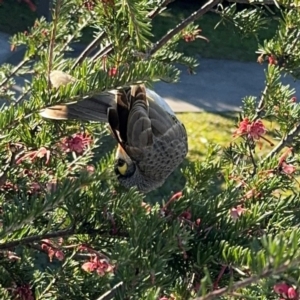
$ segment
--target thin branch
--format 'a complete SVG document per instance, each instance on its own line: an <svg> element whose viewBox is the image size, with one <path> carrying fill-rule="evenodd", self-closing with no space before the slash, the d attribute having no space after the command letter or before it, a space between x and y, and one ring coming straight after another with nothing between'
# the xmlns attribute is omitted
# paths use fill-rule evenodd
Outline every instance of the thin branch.
<svg viewBox="0 0 300 300"><path fill-rule="evenodd" d="M65 50L72 40L75 38L76 34L77 33L82 31L89 23L92 18L91 17L88 19L80 25L77 29L68 39L65 43L60 50L60 52L66 51Z"/></svg>
<svg viewBox="0 0 300 300"><path fill-rule="evenodd" d="M75 233L75 228L68 228L70 229L62 230L50 233L38 235L36 235L13 241L1 244L0 245L0 250L8 249L13 248L17 246L22 245L33 243L33 242L42 240L43 239L48 239L56 237L60 237L69 236Z"/></svg>
<svg viewBox="0 0 300 300"><path fill-rule="evenodd" d="M202 297L198 297L194 300L209 300L217 298L231 293L237 290L258 282L259 280L275 275L280 274L286 271L291 268L296 267L300 264L300 259L296 260L287 262L275 269L271 269L269 268L267 269L259 275L254 275L244 280L239 281L231 285L212 292Z"/></svg>
<svg viewBox="0 0 300 300"><path fill-rule="evenodd" d="M220 272L219 273L217 278L213 285L214 290L218 289L218 285L221 279L224 274L224 273L228 266L227 265L223 265Z"/></svg>
<svg viewBox="0 0 300 300"><path fill-rule="evenodd" d="M22 60L11 72L0 84L0 88L1 87L7 83L9 79L15 75L30 59L28 58L26 58Z"/></svg>
<svg viewBox="0 0 300 300"><path fill-rule="evenodd" d="M97 37L88 45L78 57L71 68L71 70L74 70L77 65L81 64L84 59L99 45L101 41L105 38L106 34L105 32L100 32Z"/></svg>
<svg viewBox="0 0 300 300"><path fill-rule="evenodd" d="M114 298L117 290L121 287L123 286L123 281L120 282L111 288L112 289L108 291L98 298L96 299L99 300L109 300Z"/></svg>
<svg viewBox="0 0 300 300"><path fill-rule="evenodd" d="M57 2L55 6L55 10L54 15L55 17L53 21L53 27L51 31L51 35L49 44L49 48L48 67L47 71L48 81L48 88L52 87L51 86L50 75L52 67L53 57L54 48L55 42L56 32L58 20L58 17L62 2L62 0L57 1Z"/></svg>
<svg viewBox="0 0 300 300"><path fill-rule="evenodd" d="M244 4L266 5L275 5L274 0L262 0L264 1L256 0L252 1L246 0L227 0L228 2Z"/></svg>
<svg viewBox="0 0 300 300"><path fill-rule="evenodd" d="M18 153L18 152L14 145L10 144L9 146L10 158L9 158L7 167L5 168L3 172L0 176L0 187L5 183L7 179L7 175L9 171L14 165L16 161L16 157Z"/></svg>
<svg viewBox="0 0 300 300"><path fill-rule="evenodd" d="M14 101L13 105L17 105L18 104L31 92L32 88L30 86L30 89L29 87L27 91L26 91L17 98L16 101Z"/></svg>
<svg viewBox="0 0 300 300"><path fill-rule="evenodd" d="M227 0L228 2L235 3L255 5L275 5L275 1L273 0L262 0L264 1L258 0ZM299 4L295 3L291 4L289 3L285 3L281 1L280 0L278 4L282 7L288 8L292 9L293 8L298 8L299 6Z"/></svg>
<svg viewBox="0 0 300 300"><path fill-rule="evenodd" d="M47 287L43 290L41 294L40 294L38 299L43 299L44 296L50 291L52 286L56 283L57 279L57 275L58 275L57 273L56 276L53 277L53 278L49 283Z"/></svg>
<svg viewBox="0 0 300 300"><path fill-rule="evenodd" d="M266 160L272 157L278 153L285 147L289 145L293 142L294 138L300 134L300 124L298 124L292 131L276 145L266 157L265 160Z"/></svg>
<svg viewBox="0 0 300 300"><path fill-rule="evenodd" d="M110 44L105 47L101 49L92 57L92 61L94 61L102 57L110 54L113 50L114 49L112 44Z"/></svg>
<svg viewBox="0 0 300 300"><path fill-rule="evenodd" d="M172 30L161 38L153 47L149 52L149 55L153 55L155 53L173 37L188 25L199 18L210 10L216 5L222 1L223 0L211 0L206 3L198 10L193 13L179 24Z"/></svg>
<svg viewBox="0 0 300 300"><path fill-rule="evenodd" d="M104 56L109 55L113 52L114 48L113 47L113 43L110 43L105 47L101 49L92 57L92 61L94 61ZM147 16L151 19L152 19L158 15L161 11L161 8L176 0L165 0L160 7L150 12ZM125 38L124 43L126 43L130 38L130 36L129 35ZM221 1L223 0L218 0ZM156 11L157 9L157 13ZM148 54L147 55L148 57Z"/></svg>
<svg viewBox="0 0 300 300"><path fill-rule="evenodd" d="M265 98L267 94L269 88L269 84L268 83L265 87L264 92L263 90L262 95L260 99L260 100L256 109L256 113L253 119L253 121L254 121L260 118L261 116L261 114L265 106Z"/></svg>
<svg viewBox="0 0 300 300"><path fill-rule="evenodd" d="M96 234L99 236L103 235L104 236L108 235L106 236L117 238L125 238L129 235L125 232L118 231L117 233L112 233L111 230L106 230L92 229L84 230L76 229L75 227L71 227L71 228L63 230L61 230L49 233L27 237L21 239L8 242L0 244L0 250L3 250L13 248L20 245L24 245L40 241L43 239L48 239L58 237L65 237L77 234L87 234L92 235Z"/></svg>
<svg viewBox="0 0 300 300"><path fill-rule="evenodd" d="M247 138L246 143L248 147L251 161L253 166L253 170L251 174L253 176L255 175L257 170L257 166L255 160L252 150L253 150L252 147L252 146L249 140Z"/></svg>
<svg viewBox="0 0 300 300"><path fill-rule="evenodd" d="M162 9L172 2L176 0L164 0L164 2L159 6L152 10L147 16L148 18L152 19L156 16L161 13Z"/></svg>

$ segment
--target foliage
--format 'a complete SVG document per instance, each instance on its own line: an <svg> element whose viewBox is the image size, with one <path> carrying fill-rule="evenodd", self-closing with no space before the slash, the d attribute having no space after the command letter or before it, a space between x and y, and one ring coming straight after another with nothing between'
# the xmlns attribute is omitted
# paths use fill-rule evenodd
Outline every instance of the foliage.
<svg viewBox="0 0 300 300"><path fill-rule="evenodd" d="M25 56L18 66L2 65L0 71L1 96L11 103L2 108L0 122L1 133L0 146L1 169L0 292L2 299L190 299L197 297L201 300L219 298L275 299L279 297L298 300L299 270L299 184L295 178L299 165L299 126L300 111L294 91L281 83L281 76L288 73L298 77L300 17L299 11L294 9L291 1L283 3L282 15L276 35L260 47L260 62L267 61L265 89L259 100L247 94L243 100L243 111L233 127L228 130L233 134L225 145L210 144L206 146L204 160L188 161L181 167L185 185L179 193L177 187L173 187L174 195L166 193L159 198L138 193L134 188L128 191L118 185L113 172L113 153L106 127L102 124L43 120L38 113L42 108L61 103L68 103L96 95L100 92L144 81L148 85L157 80L173 81L180 75L175 63L184 64L191 72L198 62L182 54L177 47L179 40L191 41L199 37L199 28L192 24L193 19L216 7L219 1L211 1L155 43L150 40L152 21L168 1L128 0L83 1L79 0L56 0L52 23L42 19L36 21L29 31L15 35L11 40L12 49L25 46ZM235 12L234 5L221 13L245 34L256 33L258 27L265 24L260 6L241 12ZM84 27L95 27L95 39L77 58L71 55L71 43L80 40ZM49 73L55 69L64 70L79 80L55 90L49 82ZM12 89L16 76L31 74L33 79L27 82L21 94L17 95ZM172 177L165 185L173 186ZM191 141L194 134L188 130Z"/></svg>
<svg viewBox="0 0 300 300"><path fill-rule="evenodd" d="M183 40L178 43L178 51L190 56L197 55L203 57L221 59L231 59L245 61L252 61L256 58L257 42L263 43L264 40L272 38L279 22L277 15L267 14L268 23L266 27L260 28L256 34L245 37L239 33L239 29L229 22L223 22L224 26L215 26L220 20L219 15L214 12L209 12L194 22L201 27L202 33L209 41L209 44L200 39L196 39L193 43L187 43ZM0 5L0 31L12 34L25 31L34 24L37 13L32 12L25 2L20 2L4 0ZM163 36L166 32L174 27L188 16L201 5L201 1L180 1L176 0L168 5L168 8L158 15L152 25L152 32L153 36L149 39L154 42L159 38ZM93 40L93 28L83 28L83 34L80 39L80 43L87 44Z"/></svg>

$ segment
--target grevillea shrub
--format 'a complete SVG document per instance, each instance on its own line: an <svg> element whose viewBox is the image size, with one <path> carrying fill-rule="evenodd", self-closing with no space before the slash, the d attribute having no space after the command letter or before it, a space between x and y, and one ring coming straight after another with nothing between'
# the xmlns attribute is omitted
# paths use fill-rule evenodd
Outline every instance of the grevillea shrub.
<svg viewBox="0 0 300 300"><path fill-rule="evenodd" d="M151 25L162 9L171 1L125 0L95 1L71 0L54 2L53 21L36 20L32 28L11 38L11 49L16 52L21 46L26 49L23 60L16 66L3 64L0 69L0 94L6 105L1 109L0 124L0 299L180 299L299 299L300 228L299 189L298 175L299 157L300 108L295 90L282 83L282 76L288 74L298 79L300 60L300 12L296 1L276 1L275 5L262 9L263 2L258 2L244 10L237 11L235 4L223 6L216 0L211 0L160 39L151 36ZM115 144L105 124L52 121L42 119L38 113L42 108L60 103L68 103L95 95L99 92L140 82L171 81L178 79L177 63L184 65L191 74L198 61L176 50L179 43L193 42L197 38L205 39L193 21L212 9L219 14L221 21L231 21L243 35L256 34L261 27L267 24L274 9L278 20L278 28L273 38L262 43L258 50L258 61L265 70L265 88L260 95L245 95L241 102L242 111L232 129L233 134L226 147L211 144L206 150L205 160L194 162L185 161L179 169L186 183L181 186L172 181L172 176L161 189L147 195L120 187L113 172L113 155ZM50 71L60 69L78 79L73 83L55 90L49 82ZM94 35L94 40L77 55L72 52L81 36L91 31ZM16 77L25 75L30 79L17 94L13 87Z"/></svg>

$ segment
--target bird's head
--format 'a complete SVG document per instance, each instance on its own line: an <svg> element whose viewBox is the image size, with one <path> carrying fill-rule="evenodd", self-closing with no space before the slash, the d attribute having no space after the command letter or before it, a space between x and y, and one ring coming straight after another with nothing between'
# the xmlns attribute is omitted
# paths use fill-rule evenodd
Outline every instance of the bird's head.
<svg viewBox="0 0 300 300"><path fill-rule="evenodd" d="M140 192L147 193L154 189L160 187L164 181L159 180L155 180L144 175L139 168L138 163L133 160L129 156L119 143L116 153L115 157L114 170L118 180L121 185L127 188L136 187Z"/></svg>
<svg viewBox="0 0 300 300"><path fill-rule="evenodd" d="M124 179L132 177L136 171L136 165L126 152L121 145L118 145L117 151L116 152L114 168L116 174L118 178L118 179L123 178Z"/></svg>

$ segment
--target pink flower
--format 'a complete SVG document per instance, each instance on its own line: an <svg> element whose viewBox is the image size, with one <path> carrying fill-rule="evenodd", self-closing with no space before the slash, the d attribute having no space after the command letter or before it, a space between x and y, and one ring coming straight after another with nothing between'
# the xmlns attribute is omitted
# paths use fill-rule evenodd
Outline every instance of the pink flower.
<svg viewBox="0 0 300 300"><path fill-rule="evenodd" d="M291 102L295 103L297 101L297 97L295 96L294 95L291 99Z"/></svg>
<svg viewBox="0 0 300 300"><path fill-rule="evenodd" d="M81 266L83 270L90 273L94 271L96 268L96 264L95 266L94 262L87 262L85 263Z"/></svg>
<svg viewBox="0 0 300 300"><path fill-rule="evenodd" d="M51 263L54 257L59 260L61 261L64 260L64 253L56 247L52 241L48 239L46 239L42 240L42 242L41 249L48 254L48 256ZM59 245L61 245L61 242L59 242Z"/></svg>
<svg viewBox="0 0 300 300"><path fill-rule="evenodd" d="M287 165L286 160L290 154L293 150L292 146L291 148L289 148L279 157L278 164L278 168L284 173L288 175L292 175L296 170L296 167L290 164L288 164Z"/></svg>
<svg viewBox="0 0 300 300"><path fill-rule="evenodd" d="M104 271L107 272L111 272L113 269L112 265L110 265L108 261L105 259L101 259L98 263L99 267Z"/></svg>
<svg viewBox="0 0 300 300"><path fill-rule="evenodd" d="M16 255L17 254L10 251L8 251L7 256L9 260L14 261L18 261L22 259L20 257Z"/></svg>
<svg viewBox="0 0 300 300"><path fill-rule="evenodd" d="M261 136L262 135L266 133L266 130L261 120L257 120L251 124L249 133L253 138L258 140Z"/></svg>
<svg viewBox="0 0 300 300"><path fill-rule="evenodd" d="M113 67L108 70L108 75L111 77L113 77L117 75L117 68L115 67Z"/></svg>
<svg viewBox="0 0 300 300"><path fill-rule="evenodd" d="M289 287L288 292L287 290L287 295L289 299L299 299L298 296L299 296L297 292L293 287Z"/></svg>
<svg viewBox="0 0 300 300"><path fill-rule="evenodd" d="M105 259L99 259L98 255L93 258L91 258L89 262L85 262L82 266L82 269L85 271L90 273L96 271L96 272L99 276L103 276L107 273L111 273L113 271L114 267Z"/></svg>
<svg viewBox="0 0 300 300"><path fill-rule="evenodd" d="M179 217L189 220L190 220L192 216L190 211L187 210L187 211L182 212Z"/></svg>
<svg viewBox="0 0 300 300"><path fill-rule="evenodd" d="M259 192L254 188L251 189L247 192L246 192L244 196L246 200L247 199L256 198L257 196L257 198L261 197L261 193Z"/></svg>
<svg viewBox="0 0 300 300"><path fill-rule="evenodd" d="M234 131L234 136L241 136L247 134L249 130L249 128L251 124L251 123L248 118L244 118L240 123L238 129L236 129L235 133Z"/></svg>
<svg viewBox="0 0 300 300"><path fill-rule="evenodd" d="M96 273L100 276L104 276L105 274L104 270L100 267L99 266L96 270Z"/></svg>
<svg viewBox="0 0 300 300"><path fill-rule="evenodd" d="M283 299L288 299L297 300L299 299L299 295L297 291L292 287L285 283L279 283L273 286L274 290L277 294L279 294L285 298Z"/></svg>
<svg viewBox="0 0 300 300"><path fill-rule="evenodd" d="M236 220L244 213L245 213L245 212L247 209L241 207L243 206L239 205L235 208L231 208L230 213L231 218L235 221Z"/></svg>
<svg viewBox="0 0 300 300"><path fill-rule="evenodd" d="M276 55L270 54L272 55L268 56L268 59L269 65L276 65L277 64L277 60L275 56Z"/></svg>
<svg viewBox="0 0 300 300"><path fill-rule="evenodd" d="M75 133L77 134L74 134L70 137L63 138L61 142L61 147L63 151L68 152L74 152L79 155L81 155L84 151L91 143L91 138L87 135L79 133Z"/></svg>
<svg viewBox="0 0 300 300"><path fill-rule="evenodd" d="M89 247L87 245L83 244L78 247L78 251L88 251L89 249Z"/></svg>
<svg viewBox="0 0 300 300"><path fill-rule="evenodd" d="M41 147L40 149L32 151L30 151L23 156L19 158L16 162L16 164L18 164L27 159L31 162L32 162L37 158L42 158L46 157L46 165L49 163L50 159L50 150L48 150L44 147Z"/></svg>
<svg viewBox="0 0 300 300"><path fill-rule="evenodd" d="M261 120L257 120L253 122L249 121L249 119L248 118L244 118L240 123L238 129L234 132L234 136L246 136L255 140L259 140L262 136L262 135L266 133L266 129L263 124Z"/></svg>
<svg viewBox="0 0 300 300"><path fill-rule="evenodd" d="M290 286L285 283L278 283L276 284L275 284L273 288L276 293L281 294L287 294L289 287Z"/></svg>
<svg viewBox="0 0 300 300"><path fill-rule="evenodd" d="M292 175L296 170L296 167L292 165L288 164L287 164L284 162L282 162L281 169L284 173L288 175Z"/></svg>
<svg viewBox="0 0 300 300"><path fill-rule="evenodd" d="M58 250L55 252L55 256L59 261L63 261L65 256L64 257L64 253L60 250Z"/></svg>
<svg viewBox="0 0 300 300"><path fill-rule="evenodd" d="M94 5L93 1L89 1L91 0L87 1L84 1L84 6L88 9L86 10L92 11L94 9Z"/></svg>
<svg viewBox="0 0 300 300"><path fill-rule="evenodd" d="M148 213L152 212L151 211L151 205L147 204L149 203L143 202L142 201L141 205L146 211Z"/></svg>
<svg viewBox="0 0 300 300"><path fill-rule="evenodd" d="M166 211L168 206L173 202L177 200L182 197L183 193L182 192L178 192L174 194L173 195L167 202L164 206L163 205L162 211Z"/></svg>
<svg viewBox="0 0 300 300"><path fill-rule="evenodd" d="M175 300L176 299L174 295L172 294L171 293L170 297L165 296L165 295L158 299L161 300Z"/></svg>
<svg viewBox="0 0 300 300"><path fill-rule="evenodd" d="M16 288L15 289L13 293L14 298L12 299L29 300L34 300L35 298L31 289L31 288L29 284L25 284Z"/></svg>
<svg viewBox="0 0 300 300"><path fill-rule="evenodd" d="M95 171L95 167L93 165L89 165L86 167L86 171L91 174L93 174Z"/></svg>
<svg viewBox="0 0 300 300"><path fill-rule="evenodd" d="M290 148L289 148L279 157L279 161L278 165L281 166L284 161L286 161L286 160L290 153L292 153L293 149L291 146Z"/></svg>
<svg viewBox="0 0 300 300"><path fill-rule="evenodd" d="M93 272L95 271L99 276L103 276L107 273L109 273L113 272L114 268L114 266L113 265L109 263L108 258L100 258L100 254L97 251L85 244L83 244L78 247L78 251L87 251L91 254L93 254L94 255L90 257L90 261L86 262L82 265L82 269L87 272Z"/></svg>
<svg viewBox="0 0 300 300"><path fill-rule="evenodd" d="M33 192L37 192L41 190L41 188L40 184L36 182L32 182L30 186L31 191Z"/></svg>

